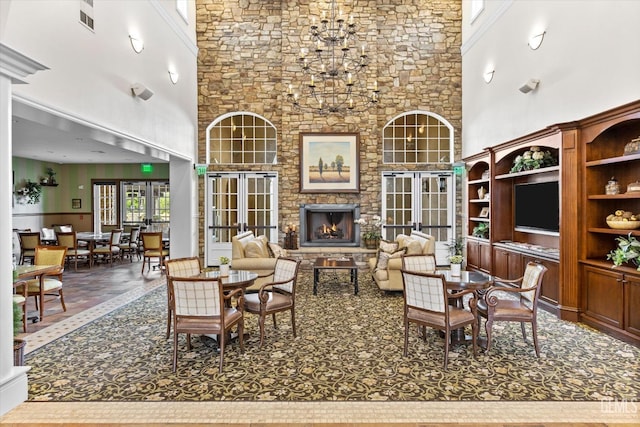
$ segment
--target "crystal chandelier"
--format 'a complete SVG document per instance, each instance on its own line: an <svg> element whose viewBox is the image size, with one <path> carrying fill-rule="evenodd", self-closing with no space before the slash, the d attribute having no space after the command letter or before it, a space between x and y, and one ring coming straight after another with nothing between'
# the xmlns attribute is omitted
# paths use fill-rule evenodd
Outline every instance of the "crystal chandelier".
<svg viewBox="0 0 640 427"><path fill-rule="evenodd" d="M312 111L318 114L361 112L376 104L380 98L377 81L368 89L364 73L369 61L365 46L357 46L356 26L352 14L347 18L343 11L337 7L336 0L332 0L329 13L325 10L317 23L316 17L311 17L311 24L309 29L311 44L310 48L301 48L298 62L302 70L302 81L298 92L292 84L288 85L287 98L293 104L294 109Z"/></svg>

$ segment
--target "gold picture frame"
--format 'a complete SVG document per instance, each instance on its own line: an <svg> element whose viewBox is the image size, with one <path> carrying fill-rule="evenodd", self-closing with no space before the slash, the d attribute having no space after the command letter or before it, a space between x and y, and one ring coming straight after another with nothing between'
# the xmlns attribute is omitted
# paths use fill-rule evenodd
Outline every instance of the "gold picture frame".
<svg viewBox="0 0 640 427"><path fill-rule="evenodd" d="M359 133L300 133L300 193L359 193Z"/></svg>
<svg viewBox="0 0 640 427"><path fill-rule="evenodd" d="M489 207L483 207L481 211L480 212L479 217L482 218L488 218L490 212Z"/></svg>

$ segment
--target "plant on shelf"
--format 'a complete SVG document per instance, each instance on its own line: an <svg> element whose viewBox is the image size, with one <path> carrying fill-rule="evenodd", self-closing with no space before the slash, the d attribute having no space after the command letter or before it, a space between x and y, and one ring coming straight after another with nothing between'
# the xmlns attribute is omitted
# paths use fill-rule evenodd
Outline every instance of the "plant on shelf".
<svg viewBox="0 0 640 427"><path fill-rule="evenodd" d="M46 170L47 178L43 178L43 183L54 184L56 183L55 178L56 172L50 167L49 166Z"/></svg>
<svg viewBox="0 0 640 427"><path fill-rule="evenodd" d="M490 228L488 223L484 222L481 222L473 228L472 233L473 236L476 237L487 239L489 235Z"/></svg>
<svg viewBox="0 0 640 427"><path fill-rule="evenodd" d="M32 204L37 204L40 200L41 193L42 189L40 183L34 182L27 180L24 187L16 192L16 193L24 199L25 203Z"/></svg>
<svg viewBox="0 0 640 427"><path fill-rule="evenodd" d="M640 242L630 233L626 238L621 236L616 239L618 242L618 247L607 254L607 259L612 260L614 264L614 268L625 263L631 263L636 265L638 271L640 271Z"/></svg>
<svg viewBox="0 0 640 427"><path fill-rule="evenodd" d="M533 146L521 155L519 155L514 159L514 163L510 171L512 173L538 169L557 165L558 163L556 158L554 158L550 151L543 151L537 146Z"/></svg>

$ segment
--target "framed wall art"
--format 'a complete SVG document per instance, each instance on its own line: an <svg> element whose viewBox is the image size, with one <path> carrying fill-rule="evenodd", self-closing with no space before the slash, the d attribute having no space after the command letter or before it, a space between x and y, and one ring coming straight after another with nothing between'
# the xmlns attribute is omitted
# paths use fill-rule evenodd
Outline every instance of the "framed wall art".
<svg viewBox="0 0 640 427"><path fill-rule="evenodd" d="M330 192L359 193L359 133L300 133L300 193L326 193Z"/></svg>
<svg viewBox="0 0 640 427"><path fill-rule="evenodd" d="M483 207L479 215L479 217L484 218L488 218L489 216L489 212L490 212L488 207Z"/></svg>
<svg viewBox="0 0 640 427"><path fill-rule="evenodd" d="M79 198L72 198L72 209L81 209L81 199Z"/></svg>

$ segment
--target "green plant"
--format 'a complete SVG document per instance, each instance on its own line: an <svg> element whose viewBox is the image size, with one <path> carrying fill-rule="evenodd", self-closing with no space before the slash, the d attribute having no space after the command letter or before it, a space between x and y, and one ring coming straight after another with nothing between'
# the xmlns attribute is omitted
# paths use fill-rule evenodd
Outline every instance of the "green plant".
<svg viewBox="0 0 640 427"><path fill-rule="evenodd" d="M358 219L353 222L360 225L362 233L363 240L378 240L382 238L381 229L383 223L380 216L374 214L368 222L364 217Z"/></svg>
<svg viewBox="0 0 640 427"><path fill-rule="evenodd" d="M42 188L40 184L36 182L29 181L28 179L25 183L25 187L17 191L17 194L25 198L26 203L31 204L37 204L40 200Z"/></svg>
<svg viewBox="0 0 640 427"><path fill-rule="evenodd" d="M632 263L636 265L638 271L640 271L640 243L630 232L627 238L619 236L616 240L618 241L618 247L607 254L607 259L612 260L615 268L625 263Z"/></svg>
<svg viewBox="0 0 640 427"><path fill-rule="evenodd" d="M455 239L453 239L448 243L450 255L452 256L456 256L457 255L461 256L463 255L464 247L465 243L463 238L459 237Z"/></svg>
<svg viewBox="0 0 640 427"><path fill-rule="evenodd" d="M46 174L47 174L50 180L52 180L56 174L51 167L48 167L46 170Z"/></svg>
<svg viewBox="0 0 640 427"><path fill-rule="evenodd" d="M463 260L463 256L461 255L452 255L448 257L451 264L462 264Z"/></svg>
<svg viewBox="0 0 640 427"><path fill-rule="evenodd" d="M481 238L488 238L490 229L489 224L485 222L482 222L473 228L472 233L473 236Z"/></svg>
<svg viewBox="0 0 640 427"><path fill-rule="evenodd" d="M219 259L221 265L224 265L229 264L230 260L228 257L222 256Z"/></svg>
<svg viewBox="0 0 640 427"><path fill-rule="evenodd" d="M13 304L13 335L14 337L18 335L22 329L22 316L23 314L21 309L18 304L14 301Z"/></svg>
<svg viewBox="0 0 640 427"><path fill-rule="evenodd" d="M514 164L510 171L512 173L543 168L557 165L557 159L553 157L550 151L542 151L538 146L532 146L529 150L525 151L522 155L518 155L514 160Z"/></svg>

